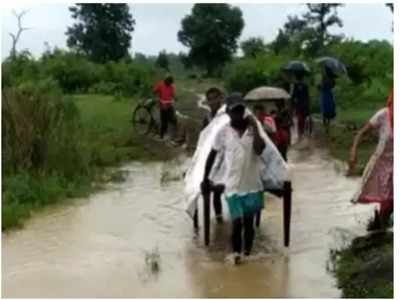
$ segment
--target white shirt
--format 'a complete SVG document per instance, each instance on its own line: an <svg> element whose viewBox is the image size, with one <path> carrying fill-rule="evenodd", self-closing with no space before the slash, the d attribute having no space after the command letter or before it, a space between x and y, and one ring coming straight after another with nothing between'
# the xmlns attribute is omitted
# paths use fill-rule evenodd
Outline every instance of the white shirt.
<svg viewBox="0 0 400 300"><path fill-rule="evenodd" d="M223 156L225 168L222 181L225 186L225 192L227 196L235 194L245 194L264 190L260 174L262 163L259 156L255 152L253 148L254 135L253 128L248 127L241 137L237 131L227 124L217 134L212 147L215 150Z"/></svg>

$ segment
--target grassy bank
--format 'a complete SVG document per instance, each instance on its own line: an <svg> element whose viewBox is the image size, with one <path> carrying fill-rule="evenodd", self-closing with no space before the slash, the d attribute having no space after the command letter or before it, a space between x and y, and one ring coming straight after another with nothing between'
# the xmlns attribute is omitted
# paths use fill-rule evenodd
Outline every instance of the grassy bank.
<svg viewBox="0 0 400 300"><path fill-rule="evenodd" d="M342 296L346 298L393 298L393 233L376 233L363 237L359 237L354 239L348 248L338 251L332 252L332 258L335 263L335 269L333 270L338 280L338 286L342 291Z"/></svg>
<svg viewBox="0 0 400 300"><path fill-rule="evenodd" d="M165 160L173 157L173 151L165 145L143 137L136 135L130 120L134 101L127 99L116 99L110 96L92 95L81 95L72 97L78 108L82 125L81 130L78 137L82 146L79 157L87 163L87 172L78 176L67 176L56 173L33 172L31 171L3 174L2 195L2 231L23 226L25 220L29 218L33 213L48 205L68 203L72 198L85 196L97 188L105 181L119 178L118 174L112 173L108 167L115 166L130 160L147 161ZM74 162L69 160L68 151L63 158L57 157L60 168L75 168Z"/></svg>
<svg viewBox="0 0 400 300"><path fill-rule="evenodd" d="M80 126L78 135L80 152L70 156L69 151L60 150L52 163L53 170L63 170L63 174L57 171L47 172L40 172L31 170L3 173L2 196L2 231L23 226L25 220L45 206L57 204L66 204L73 198L86 196L91 192L99 188L105 182L111 180L121 180L120 176L114 168L128 161L164 161L172 158L182 151L166 145L153 139L137 135L131 123L131 115L134 107L138 102L138 98L128 98L99 95L83 94L69 96L78 109ZM202 79L198 80L177 81L177 92L179 101L177 105L179 111L189 116L195 121L188 125L190 129L191 142L195 143L200 121L204 113L197 108L197 93L204 93L214 82ZM76 169L85 166L85 170L77 175ZM65 175L65 170L69 170L70 176Z"/></svg>
<svg viewBox="0 0 400 300"><path fill-rule="evenodd" d="M342 291L342 297L347 298L393 298L393 233L376 233L365 236L355 238L349 246L341 250L332 252L332 257L334 264L334 274L337 279L337 285ZM343 110L338 112L338 117L336 121L336 126L332 126L331 131L328 137L320 131L317 136L320 141L327 145L332 156L337 159L344 161L348 161L350 148L357 130L363 126L366 121L370 119L379 108L351 109ZM378 137L375 135L369 135L360 145L358 151L358 159L356 175L361 175L369 159L375 150L378 142Z"/></svg>

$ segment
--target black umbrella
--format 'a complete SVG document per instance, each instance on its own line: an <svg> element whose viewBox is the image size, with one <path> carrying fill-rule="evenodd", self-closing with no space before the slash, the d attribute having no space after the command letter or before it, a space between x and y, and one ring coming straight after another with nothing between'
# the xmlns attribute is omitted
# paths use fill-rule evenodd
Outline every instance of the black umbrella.
<svg viewBox="0 0 400 300"><path fill-rule="evenodd" d="M299 73L303 72L304 73L309 73L311 72L310 69L306 63L301 61L300 61L295 60L291 61L282 68L285 71Z"/></svg>
<svg viewBox="0 0 400 300"><path fill-rule="evenodd" d="M326 69L327 73L332 72L333 74L337 76L342 75L347 75L347 69L345 65L337 59L332 57L322 57L317 59L316 60L317 63L322 66Z"/></svg>

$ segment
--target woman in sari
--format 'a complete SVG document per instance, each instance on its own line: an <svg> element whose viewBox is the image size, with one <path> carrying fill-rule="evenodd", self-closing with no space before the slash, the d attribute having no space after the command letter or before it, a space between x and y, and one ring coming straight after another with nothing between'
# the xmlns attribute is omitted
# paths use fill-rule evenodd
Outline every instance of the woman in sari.
<svg viewBox="0 0 400 300"><path fill-rule="evenodd" d="M357 160L357 149L360 141L365 133L377 128L379 135L379 141L375 152L371 157L364 171L362 179L362 186L355 196L352 202L361 203L379 203L380 207L379 211L376 215L375 221L370 229L374 229L377 227L382 227L386 225L393 210L393 97L393 89L388 98L388 105L377 112L363 127L356 136L350 154L350 171L354 171Z"/></svg>

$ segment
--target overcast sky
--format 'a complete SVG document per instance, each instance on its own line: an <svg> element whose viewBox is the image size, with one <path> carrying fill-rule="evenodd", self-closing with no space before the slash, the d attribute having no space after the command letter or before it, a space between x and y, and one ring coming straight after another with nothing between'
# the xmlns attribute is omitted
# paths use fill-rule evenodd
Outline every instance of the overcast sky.
<svg viewBox="0 0 400 300"><path fill-rule="evenodd" d="M180 28L180 20L191 11L192 4L130 4L131 11L136 21L135 30L133 34L131 53L138 52L149 54L157 54L160 50L165 49L169 52L187 51L177 40L177 33ZM27 49L37 56L41 54L45 48L43 43L48 42L51 47L56 47L66 48L66 30L73 22L68 8L69 4L57 4L29 4L25 6L19 5L14 7L17 12L25 9L30 10L23 20L23 26L32 28L28 31L24 32L18 45L18 49ZM346 4L345 7L339 9L339 15L344 23L344 28L331 28L332 33L344 33L346 36L365 41L372 39L385 39L392 42L392 15L389 9L382 4ZM240 40L255 36L263 37L266 42L273 40L286 20L288 15L305 13L306 6L299 4L234 4L241 8L245 22L245 27L242 33ZM12 8L9 3L7 7L2 7L2 58L8 55L11 45L11 39L8 33L17 31L16 20L12 13Z"/></svg>

